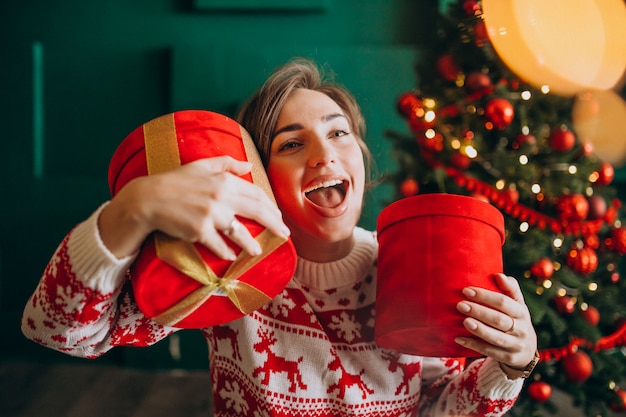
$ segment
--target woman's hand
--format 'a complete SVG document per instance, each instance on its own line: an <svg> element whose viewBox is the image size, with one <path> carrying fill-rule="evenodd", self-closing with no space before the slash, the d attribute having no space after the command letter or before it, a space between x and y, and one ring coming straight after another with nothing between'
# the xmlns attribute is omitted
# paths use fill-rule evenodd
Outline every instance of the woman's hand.
<svg viewBox="0 0 626 417"><path fill-rule="evenodd" d="M198 160L164 173L136 178L126 184L103 210L99 219L99 229L104 244L119 258L135 253L149 234L157 229L173 237L203 244L223 259L234 259L234 252L228 246L218 231L229 231L228 238L251 255L259 254L260 250L258 243L244 226L233 228L235 215L254 220L280 236L289 236L289 231L282 221L282 216L275 204L260 187L239 177L250 171L252 165L247 162L238 161L229 156L223 156Z"/></svg>
<svg viewBox="0 0 626 417"><path fill-rule="evenodd" d="M467 316L463 323L466 329L477 338L461 337L455 339L457 343L490 357L512 368L522 369L528 365L532 360L537 347L537 337L533 327L529 311L525 303L519 284L515 278L498 273L495 277L498 286L502 289L503 293L496 292L476 287L466 287L463 292L467 299L457 303L457 310Z"/></svg>

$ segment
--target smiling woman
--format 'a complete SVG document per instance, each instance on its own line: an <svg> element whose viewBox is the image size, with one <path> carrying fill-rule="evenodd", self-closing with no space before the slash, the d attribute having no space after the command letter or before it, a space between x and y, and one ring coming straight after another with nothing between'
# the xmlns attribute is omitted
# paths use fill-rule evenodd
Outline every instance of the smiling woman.
<svg viewBox="0 0 626 417"><path fill-rule="evenodd" d="M138 309L131 284L137 252L145 239L157 230L178 238L201 243L223 259L231 259L227 249L255 256L249 229L241 227L227 237L219 231L229 230L234 218L251 218L277 235L290 235L299 257L293 277L274 299L238 319L203 329L208 346L215 414L253 416L384 416L425 415L501 416L511 408L524 382L512 368L524 369L535 353L536 340L517 280L496 276L500 292L477 288L463 288L464 298L456 306L470 335L457 342L485 356L466 366L459 359L415 356L380 348L374 338L378 243L375 233L356 226L362 210L369 152L363 138L365 127L359 107L350 92L321 77L315 63L297 59L276 70L243 108L238 121L248 130L261 155L278 207L258 186L241 179L251 170L251 165L225 156L197 160L169 171L130 180L117 194L64 238L24 311L23 334L45 345L75 356L96 357L119 345L144 346L161 340L180 329L150 320Z"/></svg>

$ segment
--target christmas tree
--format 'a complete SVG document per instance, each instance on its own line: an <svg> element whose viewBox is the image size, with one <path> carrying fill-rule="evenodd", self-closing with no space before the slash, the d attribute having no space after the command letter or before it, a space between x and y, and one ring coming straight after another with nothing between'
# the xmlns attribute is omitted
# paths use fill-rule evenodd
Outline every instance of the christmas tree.
<svg viewBox="0 0 626 417"><path fill-rule="evenodd" d="M603 88L576 91L580 86L575 83L545 85L535 80L530 81L506 64L490 36L487 1L459 0L441 14L436 43L415 70L420 80L414 91L403 92L398 99L398 110L407 121L407 133L389 132L399 169L389 177L397 187L397 199L419 194L444 192L471 196L487 201L497 207L505 216L506 242L503 248L504 272L519 280L538 335L541 360L510 414L514 416L547 416L559 411L551 397L552 388L563 390L587 416L604 416L626 411L626 282L620 273L621 258L626 252L626 228L621 219L622 205L614 181L616 164L623 164L625 157L620 138L615 138L619 144L599 144L600 137L585 123L596 115Z"/></svg>

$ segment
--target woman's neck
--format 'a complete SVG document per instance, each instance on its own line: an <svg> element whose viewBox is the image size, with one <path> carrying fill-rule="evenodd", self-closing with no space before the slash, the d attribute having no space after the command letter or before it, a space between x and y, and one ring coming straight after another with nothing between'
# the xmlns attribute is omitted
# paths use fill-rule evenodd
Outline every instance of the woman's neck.
<svg viewBox="0 0 626 417"><path fill-rule="evenodd" d="M298 256L309 261L320 263L331 262L344 258L349 254L355 245L354 236L352 235L345 239L334 242L330 242L323 240L310 237L303 238L292 235L292 240L296 249Z"/></svg>

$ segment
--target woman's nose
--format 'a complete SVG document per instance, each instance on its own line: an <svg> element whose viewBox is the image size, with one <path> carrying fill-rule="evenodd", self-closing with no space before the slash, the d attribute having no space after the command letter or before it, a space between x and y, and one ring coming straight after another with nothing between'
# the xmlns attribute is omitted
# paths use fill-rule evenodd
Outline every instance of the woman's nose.
<svg viewBox="0 0 626 417"><path fill-rule="evenodd" d="M311 152L309 160L310 165L313 167L323 166L335 162L336 156L335 150L329 142L329 141L325 139L319 139L315 141L315 145L311 147Z"/></svg>

